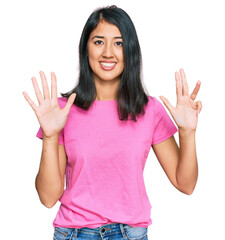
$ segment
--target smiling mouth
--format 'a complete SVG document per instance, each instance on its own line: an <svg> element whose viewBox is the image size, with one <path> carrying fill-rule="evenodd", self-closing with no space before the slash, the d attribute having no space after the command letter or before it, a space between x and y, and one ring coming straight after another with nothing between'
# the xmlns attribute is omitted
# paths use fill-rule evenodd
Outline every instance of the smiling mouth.
<svg viewBox="0 0 225 240"><path fill-rule="evenodd" d="M104 62L100 62L100 65L103 70L109 71L114 69L117 63L113 62L112 63Z"/></svg>

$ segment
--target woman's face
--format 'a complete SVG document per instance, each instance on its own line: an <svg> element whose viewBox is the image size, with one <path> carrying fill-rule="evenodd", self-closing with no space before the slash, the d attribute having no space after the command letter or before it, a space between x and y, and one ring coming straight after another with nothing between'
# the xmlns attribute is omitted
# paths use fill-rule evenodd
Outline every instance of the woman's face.
<svg viewBox="0 0 225 240"><path fill-rule="evenodd" d="M122 41L122 36L119 30L115 25L102 20L92 32L90 35L88 42L88 53L89 63L94 75L94 79L102 81L119 80L124 68L124 62Z"/></svg>

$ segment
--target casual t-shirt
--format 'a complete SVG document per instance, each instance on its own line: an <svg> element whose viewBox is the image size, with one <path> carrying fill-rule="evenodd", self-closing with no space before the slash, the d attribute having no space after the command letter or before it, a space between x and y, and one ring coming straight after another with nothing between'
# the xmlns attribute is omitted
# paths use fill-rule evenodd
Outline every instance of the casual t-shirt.
<svg viewBox="0 0 225 240"><path fill-rule="evenodd" d="M117 223L123 223L135 227L148 227L152 222L150 217L151 213L151 205L148 198L144 182L143 173L145 165L151 146L167 139L176 133L178 129L170 118L161 102L154 97L148 96L149 101L147 106L145 106L145 115L137 118L137 123L132 120L124 121L119 120L117 109L117 100L111 100L107 101L95 100L87 111L72 104L66 123L59 136L59 144L64 145L67 156L66 177L66 187L63 194L60 199L61 204L53 224L54 227L82 228L82 227L95 228L104 224ZM61 108L65 106L67 99L59 96L58 101ZM42 139L42 130L40 127L36 136Z"/></svg>

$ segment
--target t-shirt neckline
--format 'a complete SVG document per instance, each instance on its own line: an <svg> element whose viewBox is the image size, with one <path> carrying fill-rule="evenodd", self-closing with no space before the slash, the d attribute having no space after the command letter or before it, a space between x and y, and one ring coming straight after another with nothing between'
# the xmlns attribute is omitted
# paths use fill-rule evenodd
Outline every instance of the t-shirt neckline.
<svg viewBox="0 0 225 240"><path fill-rule="evenodd" d="M94 100L94 102L114 102L118 100L116 99L112 100Z"/></svg>

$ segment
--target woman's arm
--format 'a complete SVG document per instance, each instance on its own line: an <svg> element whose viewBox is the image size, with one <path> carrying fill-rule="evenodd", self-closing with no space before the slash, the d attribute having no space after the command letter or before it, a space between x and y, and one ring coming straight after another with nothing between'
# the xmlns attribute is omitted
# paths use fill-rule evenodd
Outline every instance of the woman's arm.
<svg viewBox="0 0 225 240"><path fill-rule="evenodd" d="M191 194L195 187L197 181L198 173L198 169L196 153L195 136L196 129L197 127L198 115L202 109L202 105L201 101L194 102L200 88L201 81L198 81L195 87L190 96L189 95L189 91L185 73L183 69L180 69L180 77L178 72L175 72L176 87L177 101L176 107L173 107L169 101L165 97L161 96L160 98L169 111L177 125L179 130L179 137L180 149L178 146L173 136L167 140L153 146L154 151L159 161L167 175L171 181L173 185L181 191L187 194Z"/></svg>
<svg viewBox="0 0 225 240"><path fill-rule="evenodd" d="M56 77L53 71L51 74L51 99L47 81L44 72L40 71L41 80L42 80L43 91L44 97L40 90L35 77L32 77L32 81L39 104L39 107L35 104L26 92L22 92L25 98L34 111L37 117L40 124L42 130L43 136L42 154L40 164L39 171L36 177L35 184L39 197L42 203L47 207L51 208L58 200L61 196L63 192L64 188L64 178L66 163L66 156L64 146L59 145L59 137L61 131L65 126L70 109L75 99L76 95L75 93L71 94L67 101L65 106L61 109L58 103L57 90L57 84Z"/></svg>
<svg viewBox="0 0 225 240"><path fill-rule="evenodd" d="M162 142L152 146L155 154L159 162L171 183L180 191L186 194L191 195L195 187L197 181L198 171L196 152L195 141L195 135L184 135L179 130L179 135L180 149L175 140L174 136L173 136L166 140Z"/></svg>
<svg viewBox="0 0 225 240"><path fill-rule="evenodd" d="M64 190L64 179L66 163L66 155L65 150L63 145L59 145L59 135L51 138L46 138L43 133L43 145L42 152L39 170L38 175L37 173L35 184L40 200L46 207L50 208L54 206L61 196Z"/></svg>
<svg viewBox="0 0 225 240"><path fill-rule="evenodd" d="M176 171L177 184L181 189L185 189L187 194L191 194L193 191L195 187L197 181L198 175L198 166L196 153L195 132L196 131L185 131L179 130L179 135L180 151L178 165Z"/></svg>

